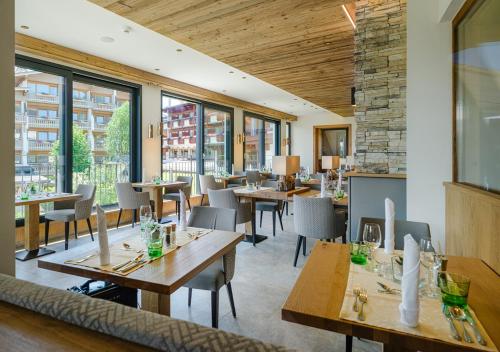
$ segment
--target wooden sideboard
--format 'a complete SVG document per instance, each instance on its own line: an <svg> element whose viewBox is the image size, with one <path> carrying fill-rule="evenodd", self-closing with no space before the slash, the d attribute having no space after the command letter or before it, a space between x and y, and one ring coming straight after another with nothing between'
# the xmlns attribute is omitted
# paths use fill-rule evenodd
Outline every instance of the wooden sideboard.
<svg viewBox="0 0 500 352"><path fill-rule="evenodd" d="M446 254L453 255L480 258L498 274L500 271L500 195L485 191L469 186L457 183L448 182L444 183L445 188L446 206Z"/></svg>

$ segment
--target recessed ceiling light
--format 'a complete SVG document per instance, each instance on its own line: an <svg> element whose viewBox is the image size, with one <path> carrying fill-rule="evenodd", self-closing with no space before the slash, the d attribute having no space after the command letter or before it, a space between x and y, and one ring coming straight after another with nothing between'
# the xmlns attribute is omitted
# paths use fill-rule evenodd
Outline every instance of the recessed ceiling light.
<svg viewBox="0 0 500 352"><path fill-rule="evenodd" d="M124 33L129 34L131 33L132 29L130 26L125 26L123 30Z"/></svg>
<svg viewBox="0 0 500 352"><path fill-rule="evenodd" d="M222 90L223 93L226 93L228 91L226 90Z"/></svg>
<svg viewBox="0 0 500 352"><path fill-rule="evenodd" d="M293 100L297 101L299 99L295 98Z"/></svg>
<svg viewBox="0 0 500 352"><path fill-rule="evenodd" d="M160 71L160 69L158 68L153 69L156 71Z"/></svg>
<svg viewBox="0 0 500 352"><path fill-rule="evenodd" d="M20 28L23 29L27 30L31 28L30 27L26 25L21 25Z"/></svg>
<svg viewBox="0 0 500 352"><path fill-rule="evenodd" d="M240 77L243 79L244 79L248 78L245 76Z"/></svg>
<svg viewBox="0 0 500 352"><path fill-rule="evenodd" d="M111 43L115 41L115 39L109 36L103 36L99 39L103 42L106 43Z"/></svg>
<svg viewBox="0 0 500 352"><path fill-rule="evenodd" d="M178 52L182 52L184 50L180 48L179 48L175 50Z"/></svg>
<svg viewBox="0 0 500 352"><path fill-rule="evenodd" d="M234 74L234 71L229 71L229 74Z"/></svg>

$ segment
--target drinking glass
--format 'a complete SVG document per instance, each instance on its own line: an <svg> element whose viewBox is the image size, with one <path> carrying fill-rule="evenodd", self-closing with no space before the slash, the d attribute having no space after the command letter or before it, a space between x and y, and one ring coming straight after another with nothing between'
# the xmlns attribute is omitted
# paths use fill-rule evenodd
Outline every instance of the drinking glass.
<svg viewBox="0 0 500 352"><path fill-rule="evenodd" d="M363 234L363 241L369 248L369 256L370 264L367 270L373 271L377 271L378 268L376 262L375 255L375 250L380 247L382 239L380 225L373 223L366 223L364 227Z"/></svg>
<svg viewBox="0 0 500 352"><path fill-rule="evenodd" d="M441 265L440 257L436 254L430 238L422 238L420 241L420 260L426 271L424 288L423 289L423 294L428 297L437 297L439 294L437 284L437 272Z"/></svg>
<svg viewBox="0 0 500 352"><path fill-rule="evenodd" d="M151 206L147 205L144 205L140 207L140 222L141 236L144 236L144 233L147 225L152 219L152 211Z"/></svg>
<svg viewBox="0 0 500 352"><path fill-rule="evenodd" d="M362 243L358 242L351 242L350 244L350 248L351 262L355 264L361 265L365 265L367 262L366 255L367 257L366 245Z"/></svg>
<svg viewBox="0 0 500 352"><path fill-rule="evenodd" d="M445 305L452 306L458 306L462 308L467 307L467 302L469 289L471 280L467 277L462 275L448 272L440 272L438 276L439 287L441 290L442 300Z"/></svg>

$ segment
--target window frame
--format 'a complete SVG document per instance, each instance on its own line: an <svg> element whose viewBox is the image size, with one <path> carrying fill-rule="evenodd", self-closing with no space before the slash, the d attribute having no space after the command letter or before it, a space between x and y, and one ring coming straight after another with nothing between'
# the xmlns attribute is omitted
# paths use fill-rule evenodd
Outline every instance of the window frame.
<svg viewBox="0 0 500 352"><path fill-rule="evenodd" d="M246 171L246 162L245 158L246 150L246 138L245 119L247 116L253 118L263 121L263 123L268 122L275 124L275 142L274 140L275 146L275 156L281 155L281 142L280 144L281 138L281 120L276 119L266 116L244 110L243 113L243 134L245 138L243 142L243 171ZM262 145L258 146L262 148ZM259 166L262 168L262 165ZM265 144L264 147L265 149Z"/></svg>

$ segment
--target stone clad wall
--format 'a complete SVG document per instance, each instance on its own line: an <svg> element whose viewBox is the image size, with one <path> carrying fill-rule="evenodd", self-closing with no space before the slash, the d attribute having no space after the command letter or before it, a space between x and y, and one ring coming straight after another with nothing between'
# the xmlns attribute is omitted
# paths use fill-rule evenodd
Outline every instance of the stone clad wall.
<svg viewBox="0 0 500 352"><path fill-rule="evenodd" d="M355 59L355 76L356 98L355 117L357 122L356 143L356 163L359 172L376 173L406 173L406 0L358 0L356 4Z"/></svg>

